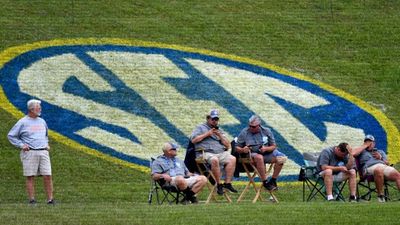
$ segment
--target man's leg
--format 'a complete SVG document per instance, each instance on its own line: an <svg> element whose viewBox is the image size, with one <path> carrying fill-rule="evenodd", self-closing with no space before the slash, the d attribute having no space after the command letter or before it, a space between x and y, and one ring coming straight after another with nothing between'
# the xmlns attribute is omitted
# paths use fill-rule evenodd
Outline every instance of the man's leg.
<svg viewBox="0 0 400 225"><path fill-rule="evenodd" d="M230 155L228 161L225 166L225 171L226 175L225 179L225 183L231 183L235 168L236 164L236 159L235 157Z"/></svg>
<svg viewBox="0 0 400 225"><path fill-rule="evenodd" d="M400 173L396 170L393 168L392 170L386 178L391 181L395 181L397 186L397 189L400 190Z"/></svg>
<svg viewBox="0 0 400 225"><path fill-rule="evenodd" d="M215 178L216 183L218 184L222 183L220 181L221 174L220 170L220 166L218 158L215 156L214 156L210 159L211 163L211 171Z"/></svg>
<svg viewBox="0 0 400 225"><path fill-rule="evenodd" d="M383 189L384 181L384 175L383 168L381 167L376 167L374 171L373 172L374 179L378 195L384 195Z"/></svg>
<svg viewBox="0 0 400 225"><path fill-rule="evenodd" d="M321 174L324 180L325 187L327 196L328 201L329 200L333 199L332 191L333 183L333 171L330 169L325 169Z"/></svg>
<svg viewBox="0 0 400 225"><path fill-rule="evenodd" d="M192 188L190 189L195 193L197 193L201 191L206 184L207 182L207 178L205 176L201 175L200 176L196 176L196 181Z"/></svg>
<svg viewBox="0 0 400 225"><path fill-rule="evenodd" d="M26 190L30 201L35 199L34 194L35 196L34 181L34 176L27 176L26 179Z"/></svg>
<svg viewBox="0 0 400 225"><path fill-rule="evenodd" d="M266 176L265 165L263 155L259 154L255 154L253 157L254 162L257 170L259 174L262 181L266 181L267 177Z"/></svg>
<svg viewBox="0 0 400 225"><path fill-rule="evenodd" d="M44 175L43 178L45 190L47 195L47 199L48 201L53 200L53 189L52 176L50 175Z"/></svg>
<svg viewBox="0 0 400 225"><path fill-rule="evenodd" d="M349 185L350 195L355 197L356 195L357 180L356 179L356 171L354 169L350 169L352 170L349 170L348 174L349 178L348 177L349 181Z"/></svg>

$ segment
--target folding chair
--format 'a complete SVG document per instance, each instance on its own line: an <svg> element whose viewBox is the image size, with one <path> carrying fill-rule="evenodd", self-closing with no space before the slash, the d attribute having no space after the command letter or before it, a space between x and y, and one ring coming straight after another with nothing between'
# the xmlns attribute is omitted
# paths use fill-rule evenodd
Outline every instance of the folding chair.
<svg viewBox="0 0 400 225"><path fill-rule="evenodd" d="M164 179L154 180L150 176L150 189L148 199L148 204L152 204L153 199L153 195L155 195L158 204L161 205L165 202L169 204L174 204L172 203L178 204L185 199L185 193L179 190L175 187L166 183ZM152 168L152 164L155 159L151 157L150 164L150 168Z"/></svg>
<svg viewBox="0 0 400 225"><path fill-rule="evenodd" d="M325 200L326 200L324 180L317 170L317 162L320 152L304 152L303 155L305 165L301 167L300 171L299 180L303 182L303 201L310 201L317 198L318 196ZM337 201L346 201L342 194L343 188L347 184L347 180L342 182L333 182L332 190L334 197ZM308 195L306 193L307 189L309 191ZM307 195L307 199L306 196Z"/></svg>
<svg viewBox="0 0 400 225"><path fill-rule="evenodd" d="M252 203L254 203L258 200L263 201L262 197L261 192L268 192L270 195L270 199L274 202L279 202L277 198L272 191L268 191L263 187L262 183L257 186L255 182L255 178L260 176L254 164L250 153L241 154L237 153L236 148L236 142L232 140L231 144L232 148L232 154L238 159L235 173L238 177L240 172L245 172L249 180L245 187L242 191L236 202L241 202L246 194L249 190L251 186L252 186L255 193L255 197L253 198ZM267 179L271 172L274 165L273 162L266 171Z"/></svg>
<svg viewBox="0 0 400 225"><path fill-rule="evenodd" d="M359 158L357 156L355 159L357 167L358 174L359 176L359 180L357 184L357 192L358 198L363 200L370 201L372 193L376 193L377 195L377 190L375 184L373 175L370 175L364 174L363 169L360 164ZM390 197L389 188L397 189L386 180L384 180L384 187L383 185L385 200L388 201L390 200ZM363 191L360 190L365 190L365 193L359 193Z"/></svg>
<svg viewBox="0 0 400 225"><path fill-rule="evenodd" d="M206 204L208 204L211 200L212 199L217 202L218 201L216 195L217 197L216 189L217 191L217 185L215 177L212 172L211 170L211 166L204 157L204 149L195 149L196 152L200 152L201 156L196 158L195 160L197 168L201 175L202 175L206 176L209 182L207 183L207 187L209 190L209 194L205 203ZM230 203L232 202L232 201L229 195L224 191L223 197Z"/></svg>

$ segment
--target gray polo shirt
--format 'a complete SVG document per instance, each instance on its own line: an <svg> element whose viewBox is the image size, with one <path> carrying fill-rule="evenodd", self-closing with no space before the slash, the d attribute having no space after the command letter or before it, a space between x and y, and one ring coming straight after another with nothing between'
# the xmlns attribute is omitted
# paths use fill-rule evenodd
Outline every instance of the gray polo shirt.
<svg viewBox="0 0 400 225"><path fill-rule="evenodd" d="M226 149L219 137L215 135L213 135L203 139L203 140L195 144L195 148L198 149L198 148L202 148L207 152L218 154L224 152ZM192 133L190 139L192 140L198 136L203 134L207 132L212 129L207 123L205 123L196 127ZM225 135L223 129L219 128L222 135Z"/></svg>
<svg viewBox="0 0 400 225"><path fill-rule="evenodd" d="M383 160L375 159L372 155L372 152L365 149L359 154L358 158L360 165L362 168L364 170L369 167L379 163L384 164L386 165L384 161L382 161L385 160L387 160L387 156L384 151L380 150L377 150L381 155Z"/></svg>
<svg viewBox="0 0 400 225"><path fill-rule="evenodd" d="M21 149L23 145L26 144L31 148L36 149L40 149L48 147L48 128L46 123L43 119L39 117L35 118L32 118L28 116L25 116L19 120L9 132L7 136L11 144Z"/></svg>
<svg viewBox="0 0 400 225"><path fill-rule="evenodd" d="M189 172L185 165L183 161L176 157L172 158L169 158L164 155L161 155L156 158L152 164L151 173L152 175L156 173L161 174L167 174L172 177L179 176L184 176Z"/></svg>
<svg viewBox="0 0 400 225"><path fill-rule="evenodd" d="M237 145L240 147L248 146L251 148L252 152L257 152L258 150L262 145L269 146L276 144L274 136L270 129L265 127L260 126L260 132L256 133L251 133L248 127L244 128L240 133L237 139Z"/></svg>
<svg viewBox="0 0 400 225"><path fill-rule="evenodd" d="M321 165L335 166L345 166L348 162L348 155L343 159L341 159L337 158L334 152L334 150L335 146L324 149L323 149L318 158L317 163L317 169L318 171L322 171Z"/></svg>

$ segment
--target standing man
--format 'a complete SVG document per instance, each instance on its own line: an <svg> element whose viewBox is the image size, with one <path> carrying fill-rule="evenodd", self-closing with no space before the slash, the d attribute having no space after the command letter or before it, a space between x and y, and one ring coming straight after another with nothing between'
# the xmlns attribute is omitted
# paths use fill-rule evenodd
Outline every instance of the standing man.
<svg viewBox="0 0 400 225"><path fill-rule="evenodd" d="M334 199L332 194L333 182L340 182L349 179L350 199L349 197L350 202L356 202L356 172L354 168L355 164L355 161L353 156L351 147L346 143L340 143L339 145L327 148L322 151L317 161L317 170L321 172L319 174L323 177L328 201L333 201Z"/></svg>
<svg viewBox="0 0 400 225"><path fill-rule="evenodd" d="M261 126L261 121L260 116L254 115L249 118L249 125L241 131L237 139L237 143L236 150L239 153L246 153L251 152L251 156L259 174L264 186L267 190L272 191L277 189L277 185L276 181L279 175L284 163L287 158L283 153L277 150L277 146L273 135L270 129L265 127ZM275 163L274 168L273 174L270 180L268 182L266 175L265 163Z"/></svg>
<svg viewBox="0 0 400 225"><path fill-rule="evenodd" d="M230 149L230 142L225 135L222 129L218 128L219 118L219 113L217 109L212 109L206 117L206 122L202 124L197 126L192 133L190 138L196 149L204 149L204 157L211 166L211 171L216 179L217 187L217 193L222 196L224 192L223 188L224 188L233 193L237 193L237 190L233 188L231 183L236 163L236 158L230 154L231 153L226 150ZM223 185L221 182L221 176L220 165L224 165L225 175L225 182Z"/></svg>
<svg viewBox="0 0 400 225"><path fill-rule="evenodd" d="M45 190L47 194L47 204L55 205L53 198L53 190L51 166L49 154L48 135L48 128L46 122L40 117L41 113L41 101L33 99L27 102L28 114L24 117L20 119L8 133L8 138L11 143L18 148L21 149L20 156L23 167L23 174L26 178L26 188L29 199L29 204L36 204L34 184L34 177L39 175L43 176Z"/></svg>
<svg viewBox="0 0 400 225"><path fill-rule="evenodd" d="M398 190L400 190L400 173L396 169L391 166L389 166L389 162L386 155L384 151L375 148L375 140L374 136L370 135L366 135L362 146L354 148L353 155L358 158L364 174L373 175L378 196L378 202L386 202L383 188L385 179L396 182Z"/></svg>
<svg viewBox="0 0 400 225"><path fill-rule="evenodd" d="M184 203L199 203L195 195L203 189L207 182L207 178L202 175L194 175L188 171L183 161L176 157L178 148L177 144L170 142L167 143L165 143L162 149L164 154L158 157L152 164L152 177L154 180L158 180L162 179L176 188L184 192L186 197L184 200Z"/></svg>

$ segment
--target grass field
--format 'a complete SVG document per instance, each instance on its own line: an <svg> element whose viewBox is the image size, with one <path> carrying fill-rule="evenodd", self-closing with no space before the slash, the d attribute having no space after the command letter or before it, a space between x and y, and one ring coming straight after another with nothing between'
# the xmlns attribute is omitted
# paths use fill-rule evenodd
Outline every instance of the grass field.
<svg viewBox="0 0 400 225"><path fill-rule="evenodd" d="M382 111L400 128L400 46L400 16L400 2L392 0L384 1L365 0L361 1L292 1L288 0L278 1L120 1L57 1L53 0L15 1L0 0L0 52L10 47L38 41L66 38L119 38L158 42L210 50L254 59L273 64L329 84L362 99ZM17 119L3 109L0 109L0 224L183 224L187 223L206 224L245 224L268 223L301 224L398 224L399 201L381 204L375 201L357 204L316 202L303 204L301 197L301 186L297 183L283 184L278 194L281 204L264 203L220 204L185 206L147 206L147 197L149 186L148 174L88 155L62 143L51 140L54 177L55 197L59 203L56 207L48 207L43 203L34 208L27 205L18 151L9 144L6 135ZM45 199L40 179L37 180L37 199L42 203Z"/></svg>

